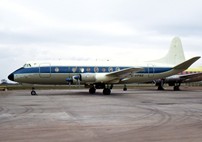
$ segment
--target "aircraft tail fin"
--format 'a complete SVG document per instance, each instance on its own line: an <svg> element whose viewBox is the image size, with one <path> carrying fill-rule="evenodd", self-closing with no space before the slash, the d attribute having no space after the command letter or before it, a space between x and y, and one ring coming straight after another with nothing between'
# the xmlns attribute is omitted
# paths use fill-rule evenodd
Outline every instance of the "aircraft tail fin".
<svg viewBox="0 0 202 142"><path fill-rule="evenodd" d="M162 63L168 64L175 65L179 64L185 61L184 51L183 50L181 41L179 37L175 37L175 39L174 37L171 43L170 48L167 54L162 58L156 60L153 62Z"/></svg>

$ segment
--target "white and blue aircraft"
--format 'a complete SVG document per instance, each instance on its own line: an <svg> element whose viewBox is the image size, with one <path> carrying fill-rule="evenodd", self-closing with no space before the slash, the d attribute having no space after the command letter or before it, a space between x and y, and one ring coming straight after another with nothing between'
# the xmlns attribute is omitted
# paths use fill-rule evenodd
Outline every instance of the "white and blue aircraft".
<svg viewBox="0 0 202 142"><path fill-rule="evenodd" d="M85 86L89 86L89 93L93 95L96 91L96 89L103 89L103 94L109 95L114 84L124 84L124 90L128 90L127 89L125 84L131 83L135 83L148 82L158 79L167 77L176 74L185 70L196 61L201 57L197 56L188 60L184 61L184 54L181 43L180 39L176 37L172 41L169 51L166 56L158 60L151 61L142 63L130 62L131 63L125 62L98 61L92 62L84 61L86 62L78 61L34 61L28 62L22 67L12 73L7 77L11 80L21 83L36 84L45 84L49 85L52 84L56 85L63 84L84 84ZM31 94L36 96L36 91L32 88Z"/></svg>

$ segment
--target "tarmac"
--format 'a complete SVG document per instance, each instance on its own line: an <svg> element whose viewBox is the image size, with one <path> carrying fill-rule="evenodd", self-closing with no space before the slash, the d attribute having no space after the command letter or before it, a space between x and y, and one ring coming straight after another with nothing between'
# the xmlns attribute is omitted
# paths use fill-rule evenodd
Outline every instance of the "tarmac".
<svg viewBox="0 0 202 142"><path fill-rule="evenodd" d="M103 95L102 90L98 90L96 94L90 95L87 89L55 90L37 90L38 96L30 96L30 90L17 90L0 92L0 142L84 142L202 142L202 88L196 88L186 87L181 91L173 91L168 89L167 91L157 91L156 88L141 88L129 89L125 92L120 89L113 89L111 95Z"/></svg>

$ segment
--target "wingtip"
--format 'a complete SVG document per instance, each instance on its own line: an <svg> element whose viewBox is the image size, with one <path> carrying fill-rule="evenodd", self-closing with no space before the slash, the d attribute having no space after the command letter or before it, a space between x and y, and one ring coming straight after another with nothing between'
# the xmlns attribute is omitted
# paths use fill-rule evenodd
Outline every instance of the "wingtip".
<svg viewBox="0 0 202 142"><path fill-rule="evenodd" d="M195 62L202 57L198 56L195 56L197 57L189 58L191 59L184 61L186 62L183 62L180 64L174 67L174 69L182 69L186 70L188 68Z"/></svg>

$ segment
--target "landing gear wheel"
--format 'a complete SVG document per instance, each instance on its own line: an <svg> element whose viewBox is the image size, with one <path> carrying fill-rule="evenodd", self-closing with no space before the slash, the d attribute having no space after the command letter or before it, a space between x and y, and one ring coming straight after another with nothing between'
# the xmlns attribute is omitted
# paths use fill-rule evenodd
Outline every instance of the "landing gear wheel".
<svg viewBox="0 0 202 142"><path fill-rule="evenodd" d="M110 95L111 94L111 90L108 88L104 88L103 90L103 94L106 95Z"/></svg>
<svg viewBox="0 0 202 142"><path fill-rule="evenodd" d="M91 87L89 90L90 95L91 94L95 94L96 90L95 87Z"/></svg>
<svg viewBox="0 0 202 142"><path fill-rule="evenodd" d="M124 86L123 91L127 91L127 87L125 83Z"/></svg>
<svg viewBox="0 0 202 142"><path fill-rule="evenodd" d="M31 95L37 95L36 92L37 91L32 90L31 93Z"/></svg>
<svg viewBox="0 0 202 142"><path fill-rule="evenodd" d="M123 91L127 91L127 88L123 88Z"/></svg>
<svg viewBox="0 0 202 142"><path fill-rule="evenodd" d="M163 86L164 86L164 80L161 80L161 81L158 86L158 90L165 90Z"/></svg>
<svg viewBox="0 0 202 142"><path fill-rule="evenodd" d="M158 87L158 90L165 90L160 84Z"/></svg>
<svg viewBox="0 0 202 142"><path fill-rule="evenodd" d="M174 86L174 91L180 91L180 87L179 89L180 86Z"/></svg>

